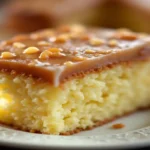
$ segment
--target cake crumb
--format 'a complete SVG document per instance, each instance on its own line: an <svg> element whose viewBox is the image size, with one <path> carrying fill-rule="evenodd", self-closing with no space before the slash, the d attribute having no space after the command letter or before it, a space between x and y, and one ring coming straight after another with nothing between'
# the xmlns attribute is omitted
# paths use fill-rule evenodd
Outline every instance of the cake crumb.
<svg viewBox="0 0 150 150"><path fill-rule="evenodd" d="M114 124L110 127L113 129L121 129L125 127L125 125L121 123L118 123Z"/></svg>

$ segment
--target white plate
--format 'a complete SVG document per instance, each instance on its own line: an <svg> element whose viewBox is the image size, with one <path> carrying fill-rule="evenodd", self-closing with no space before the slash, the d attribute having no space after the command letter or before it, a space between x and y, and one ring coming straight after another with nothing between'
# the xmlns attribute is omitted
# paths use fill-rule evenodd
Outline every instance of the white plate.
<svg viewBox="0 0 150 150"><path fill-rule="evenodd" d="M69 148L97 148L102 149L106 148L106 149L110 148L114 149L119 148L128 148L135 147L146 146L150 145L150 110L146 111L138 112L136 113L117 120L101 127L99 127L89 131L85 131L75 135L69 136L60 136L48 135L29 133L15 130L0 126L0 143L1 145L5 145L28 148L26 147L43 148L60 148L64 149ZM113 123L122 123L126 126L125 127L121 129L112 129L110 128Z"/></svg>

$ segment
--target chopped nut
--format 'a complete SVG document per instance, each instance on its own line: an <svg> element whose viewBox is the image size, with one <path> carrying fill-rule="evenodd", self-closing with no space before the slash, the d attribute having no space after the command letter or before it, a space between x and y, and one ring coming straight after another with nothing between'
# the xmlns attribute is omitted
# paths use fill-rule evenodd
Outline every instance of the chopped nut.
<svg viewBox="0 0 150 150"><path fill-rule="evenodd" d="M56 39L55 42L58 43L62 43L66 42L69 38L69 35L67 34L61 34L63 35L59 35Z"/></svg>
<svg viewBox="0 0 150 150"><path fill-rule="evenodd" d="M39 57L41 59L46 59L50 57L57 57L66 56L66 55L60 52L54 53L48 50L46 50L42 52Z"/></svg>
<svg viewBox="0 0 150 150"><path fill-rule="evenodd" d="M72 33L73 32L80 33L85 32L85 27L81 25L75 24L77 25L72 25L71 28Z"/></svg>
<svg viewBox="0 0 150 150"><path fill-rule="evenodd" d="M46 41L39 41L37 44L41 46L47 46L51 44Z"/></svg>
<svg viewBox="0 0 150 150"><path fill-rule="evenodd" d="M51 48L47 50L49 50L49 51L54 53L58 53L64 51L60 48Z"/></svg>
<svg viewBox="0 0 150 150"><path fill-rule="evenodd" d="M89 43L93 46L97 46L101 45L105 43L103 39L95 38L91 38L89 41Z"/></svg>
<svg viewBox="0 0 150 150"><path fill-rule="evenodd" d="M117 40L113 40L115 39L111 40L108 42L108 44L110 47L114 47L117 46L118 43Z"/></svg>
<svg viewBox="0 0 150 150"><path fill-rule="evenodd" d="M26 45L20 42L15 42L14 44L13 42L13 47L18 48L22 48L26 47Z"/></svg>
<svg viewBox="0 0 150 150"><path fill-rule="evenodd" d="M129 33L125 33L127 34L123 34L119 37L122 39L127 40L136 40L137 39L137 35L135 34Z"/></svg>
<svg viewBox="0 0 150 150"><path fill-rule="evenodd" d="M66 54L60 52L59 54L58 52L58 55L55 55L59 57L62 56L66 56Z"/></svg>
<svg viewBox="0 0 150 150"><path fill-rule="evenodd" d="M57 57L66 56L66 54L59 52L57 53L52 53L51 57Z"/></svg>
<svg viewBox="0 0 150 150"><path fill-rule="evenodd" d="M25 54L33 54L39 52L39 49L36 47L30 47L26 48L23 52Z"/></svg>
<svg viewBox="0 0 150 150"><path fill-rule="evenodd" d="M132 31L126 28L120 28L116 30L118 31L116 32L121 32L119 33L124 32L130 32Z"/></svg>
<svg viewBox="0 0 150 150"><path fill-rule="evenodd" d="M49 58L52 54L53 53L48 50L46 50L42 52L39 57L41 59L45 59Z"/></svg>
<svg viewBox="0 0 150 150"><path fill-rule="evenodd" d="M77 61L81 61L86 60L86 58L82 56L78 56L74 57L74 60Z"/></svg>
<svg viewBox="0 0 150 150"><path fill-rule="evenodd" d="M49 38L50 43L51 42L55 42L56 41L56 37L54 36L53 36Z"/></svg>
<svg viewBox="0 0 150 150"><path fill-rule="evenodd" d="M69 34L69 37L72 39L76 39L80 37L80 33L73 32Z"/></svg>
<svg viewBox="0 0 150 150"><path fill-rule="evenodd" d="M69 61L68 61L63 64L66 66L72 66L73 64L73 62Z"/></svg>
<svg viewBox="0 0 150 150"><path fill-rule="evenodd" d="M90 49L88 49L86 50L85 51L86 54L91 54L95 53L95 51Z"/></svg>
<svg viewBox="0 0 150 150"><path fill-rule="evenodd" d="M115 38L117 38L125 40L136 40L137 39L137 35L134 33L130 31L121 31L123 32L119 32L114 35Z"/></svg>
<svg viewBox="0 0 150 150"><path fill-rule="evenodd" d="M111 126L113 127L111 128L116 129L120 129L124 127L125 127L125 125L120 123L118 123Z"/></svg>
<svg viewBox="0 0 150 150"><path fill-rule="evenodd" d="M1 58L7 59L12 58L14 58L16 55L14 53L8 52L2 52L1 54Z"/></svg>

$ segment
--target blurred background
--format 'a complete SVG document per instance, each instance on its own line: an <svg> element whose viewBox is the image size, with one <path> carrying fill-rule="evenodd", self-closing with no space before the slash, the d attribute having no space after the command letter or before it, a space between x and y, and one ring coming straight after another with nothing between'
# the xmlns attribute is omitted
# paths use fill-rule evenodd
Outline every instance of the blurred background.
<svg viewBox="0 0 150 150"><path fill-rule="evenodd" d="M45 28L49 28L54 27L61 24L66 24L79 23L84 24L88 26L94 26L112 28L129 28L134 31L150 33L150 0L0 0L0 39L5 39L19 33L26 33L38 30Z"/></svg>

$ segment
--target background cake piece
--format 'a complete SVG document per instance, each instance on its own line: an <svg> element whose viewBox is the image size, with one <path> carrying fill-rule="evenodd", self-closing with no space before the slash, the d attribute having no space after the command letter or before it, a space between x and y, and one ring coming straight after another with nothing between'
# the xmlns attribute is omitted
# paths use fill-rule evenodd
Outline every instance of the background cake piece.
<svg viewBox="0 0 150 150"><path fill-rule="evenodd" d="M75 1L65 0L37 0L35 5L35 2L31 0L21 0L23 1L18 0L8 2L8 6L7 4L5 12L6 18L6 24L5 24L7 27L20 32L28 32L33 31L38 29L52 27L59 24L68 23L85 23L91 23L93 19L93 16L97 15L97 5L98 5L104 1L102 0L79 0Z"/></svg>
<svg viewBox="0 0 150 150"><path fill-rule="evenodd" d="M105 4L104 2L104 11L105 11L102 23L102 26L112 27L115 28L122 27L129 28L135 31L142 32L150 32L150 0L107 0Z"/></svg>
<svg viewBox="0 0 150 150"><path fill-rule="evenodd" d="M146 32L150 32L150 0L78 0L74 1L66 0L37 0L36 3L31 0L14 0L12 1L8 1L8 4L5 9L5 24L8 28L18 32L27 32L32 31L43 28L51 27L59 24L66 23L82 23L87 25L109 27L113 28L124 27L129 28L135 31Z"/></svg>

